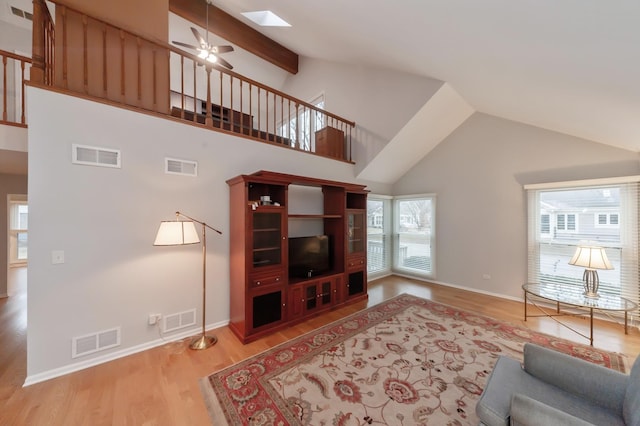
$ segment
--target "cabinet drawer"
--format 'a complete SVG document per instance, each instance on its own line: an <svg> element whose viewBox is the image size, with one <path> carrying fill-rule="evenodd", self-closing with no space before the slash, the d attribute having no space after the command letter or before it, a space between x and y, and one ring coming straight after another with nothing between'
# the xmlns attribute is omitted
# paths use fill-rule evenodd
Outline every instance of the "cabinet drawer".
<svg viewBox="0 0 640 426"><path fill-rule="evenodd" d="M347 269L357 269L366 266L366 258L363 256L359 256L355 257L349 257L347 260Z"/></svg>
<svg viewBox="0 0 640 426"><path fill-rule="evenodd" d="M263 287L272 285L281 284L285 284L284 273L275 272L270 274L260 275L254 275L250 277L249 282L249 286L253 288Z"/></svg>

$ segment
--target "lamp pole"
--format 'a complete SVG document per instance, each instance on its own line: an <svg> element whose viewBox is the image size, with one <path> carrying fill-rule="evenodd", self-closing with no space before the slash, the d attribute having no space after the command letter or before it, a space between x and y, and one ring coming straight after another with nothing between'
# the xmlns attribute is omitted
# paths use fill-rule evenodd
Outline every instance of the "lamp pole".
<svg viewBox="0 0 640 426"><path fill-rule="evenodd" d="M189 348L197 350L205 349L212 346L217 342L217 338L214 336L207 336L205 331L206 309L206 227L216 232L221 235L222 232L201 221L195 219L187 215L177 211L175 216L182 216L201 225L202 227L202 238L203 242L202 249L203 256L202 267L202 274L203 278L202 285L202 331L201 336L192 340Z"/></svg>

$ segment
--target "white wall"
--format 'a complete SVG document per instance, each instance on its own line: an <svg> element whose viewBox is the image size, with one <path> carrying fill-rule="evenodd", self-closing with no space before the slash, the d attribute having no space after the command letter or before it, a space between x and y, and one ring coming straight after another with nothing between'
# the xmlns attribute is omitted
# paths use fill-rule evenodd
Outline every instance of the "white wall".
<svg viewBox="0 0 640 426"><path fill-rule="evenodd" d="M526 195L523 189L524 184L640 174L640 165L637 153L600 144L479 113L475 113L393 186L393 194L437 193L436 234L436 261L437 281L495 294L521 298L521 285L526 281L527 269L526 257L527 219ZM484 280L482 274L489 274L492 279Z"/></svg>
<svg viewBox="0 0 640 426"><path fill-rule="evenodd" d="M169 314L201 306L200 247L152 247L160 220L171 220L178 209L223 231L222 237L208 232L207 324L224 325L229 319L229 240L238 236L229 235L229 208L227 179L263 169L355 183L353 165L194 127L154 117L37 89L30 88L29 164L30 246L28 312L28 383L74 369L73 364L93 357L71 360L71 337L122 326L122 346L105 354L119 354L127 350L135 350L158 339L156 330L146 324L149 313ZM122 153L122 169L71 165L71 147L73 143L120 149ZM195 178L163 174L165 156L199 161L199 176ZM66 263L53 265L50 258L52 250L64 250ZM388 193L391 186L377 185L369 187L376 192Z"/></svg>
<svg viewBox="0 0 640 426"><path fill-rule="evenodd" d="M356 161L356 169L359 173L373 157L378 153L437 91L445 83L427 77L390 70L343 64L305 57L300 57L299 74L290 75L283 88L284 92L303 100L308 101L321 93L325 93L325 109L331 112L356 123L356 130L353 136L353 157Z"/></svg>
<svg viewBox="0 0 640 426"><path fill-rule="evenodd" d="M0 49L12 52L18 52L31 58L32 44L32 40L31 31L27 29L15 26L3 21L0 21Z"/></svg>

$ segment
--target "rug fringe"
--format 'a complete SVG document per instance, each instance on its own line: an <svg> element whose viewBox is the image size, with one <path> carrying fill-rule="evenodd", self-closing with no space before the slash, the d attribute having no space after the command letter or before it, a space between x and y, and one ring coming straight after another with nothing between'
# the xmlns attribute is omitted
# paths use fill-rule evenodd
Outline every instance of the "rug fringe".
<svg viewBox="0 0 640 426"><path fill-rule="evenodd" d="M213 425L220 426L229 426L221 406L220 405L217 397L213 389L208 382L208 377L199 379L199 385L205 401L205 404Z"/></svg>

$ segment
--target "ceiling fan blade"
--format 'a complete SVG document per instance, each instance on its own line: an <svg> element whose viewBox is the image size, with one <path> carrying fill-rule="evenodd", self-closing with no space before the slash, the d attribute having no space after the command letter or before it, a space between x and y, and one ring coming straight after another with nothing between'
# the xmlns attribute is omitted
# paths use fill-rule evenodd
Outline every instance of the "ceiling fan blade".
<svg viewBox="0 0 640 426"><path fill-rule="evenodd" d="M216 63L217 63L231 70L233 69L233 67L230 63L218 56L217 59Z"/></svg>
<svg viewBox="0 0 640 426"><path fill-rule="evenodd" d="M196 39L200 44L202 49L207 49L208 47L208 45L206 41L198 31L196 28L192 27L191 28L192 32L194 35Z"/></svg>
<svg viewBox="0 0 640 426"><path fill-rule="evenodd" d="M201 49L200 48L195 46L177 41L172 41L172 43L179 46L184 47L195 50Z"/></svg>
<svg viewBox="0 0 640 426"><path fill-rule="evenodd" d="M216 53L221 54L231 52L235 51L233 50L235 49L231 46L227 45L222 45L224 46L213 46L212 48Z"/></svg>

